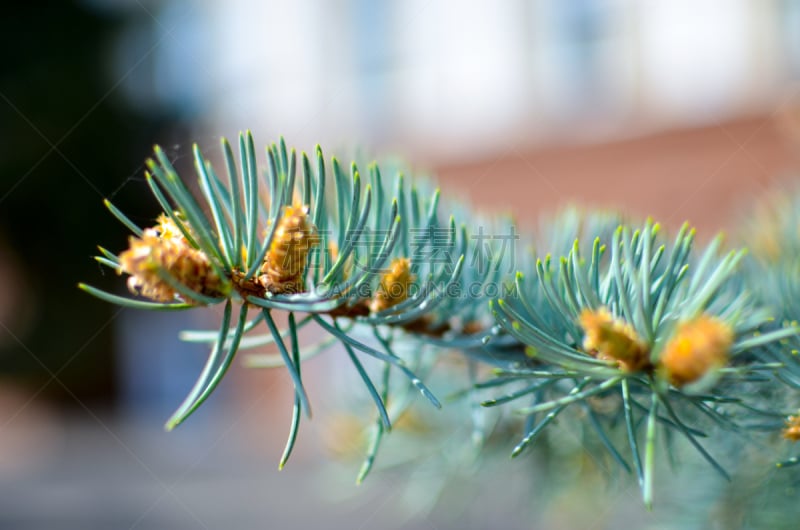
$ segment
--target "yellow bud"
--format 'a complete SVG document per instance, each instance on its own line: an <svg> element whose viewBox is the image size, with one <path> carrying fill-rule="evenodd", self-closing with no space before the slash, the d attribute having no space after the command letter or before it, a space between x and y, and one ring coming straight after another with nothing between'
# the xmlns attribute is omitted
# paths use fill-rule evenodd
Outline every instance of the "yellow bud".
<svg viewBox="0 0 800 530"><path fill-rule="evenodd" d="M584 309L579 316L579 323L584 331L583 347L586 352L600 359L617 361L622 370L632 372L641 370L649 366L649 349L644 341L643 342L630 324L613 316L605 307L597 310Z"/></svg>
<svg viewBox="0 0 800 530"><path fill-rule="evenodd" d="M224 289L222 281L211 265L208 256L200 250L192 247L172 219L163 214L158 219L158 225L145 229L140 237L131 236L129 240L129 248L119 255L120 264L117 272L131 274L127 285L132 292L158 302L169 302L183 297L161 278L159 270L165 271L181 284L196 292L210 296L219 296ZM188 303L198 303L189 298Z"/></svg>
<svg viewBox="0 0 800 530"><path fill-rule="evenodd" d="M719 319L706 315L702 315L678 325L672 337L665 346L659 361L666 376L673 385L680 386L699 380L712 370L724 366L728 360L729 352L734 340L734 334L731 328Z"/></svg>
<svg viewBox="0 0 800 530"><path fill-rule="evenodd" d="M800 441L800 415L794 415L787 418L786 425L782 432L783 437L788 440L796 442Z"/></svg>
<svg viewBox="0 0 800 530"><path fill-rule="evenodd" d="M389 269L381 277L378 288L370 303L370 311L375 312L383 311L408 299L409 289L415 280L415 275L410 272L410 260L407 258L396 258L392 260Z"/></svg>
<svg viewBox="0 0 800 530"><path fill-rule="evenodd" d="M303 275L307 262L308 254L318 243L317 232L316 228L310 220L308 213L308 206L296 206L286 206L283 216L279 221L262 266L259 281L266 290L274 294L289 294L305 292L305 286Z"/></svg>

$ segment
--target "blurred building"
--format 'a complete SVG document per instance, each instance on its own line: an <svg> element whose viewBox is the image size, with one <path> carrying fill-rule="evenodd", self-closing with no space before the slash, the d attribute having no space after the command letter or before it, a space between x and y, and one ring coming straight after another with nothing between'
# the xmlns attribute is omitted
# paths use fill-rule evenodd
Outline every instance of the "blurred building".
<svg viewBox="0 0 800 530"><path fill-rule="evenodd" d="M777 0L716 0L657 2L640 0L510 1L499 4L475 0L375 2L365 0L273 2L239 0L223 3L166 2L158 17L163 28L191 20L196 31L186 38L177 30L161 49L163 80L171 81L170 94L190 95L189 101L202 100L201 116L210 131L227 133L250 127L266 139L282 133L295 145L358 145L439 160L489 156L511 143L525 146L566 142L604 141L658 130L723 122L733 117L771 111L784 93L785 85L800 74L800 34L793 30L800 22L800 2Z"/></svg>

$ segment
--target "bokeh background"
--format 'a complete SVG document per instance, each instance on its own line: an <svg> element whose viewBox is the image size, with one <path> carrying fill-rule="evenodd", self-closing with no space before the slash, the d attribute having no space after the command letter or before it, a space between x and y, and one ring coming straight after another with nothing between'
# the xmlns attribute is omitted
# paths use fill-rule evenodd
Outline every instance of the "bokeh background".
<svg viewBox="0 0 800 530"><path fill-rule="evenodd" d="M177 330L213 325L214 313L152 315L111 307L76 290L78 280L122 293L124 281L91 260L97 243L116 251L126 246L126 231L102 207L107 197L143 226L158 214L143 179L144 160L157 142L188 175L192 142L212 154L221 138L250 128L261 145L284 135L288 143L309 151L318 142L329 152L351 153L356 147L378 158L399 155L424 173L436 174L445 195L461 197L490 212L514 212L522 233L533 231L538 220L570 204L619 208L637 217L650 215L672 228L691 220L703 238L734 225L758 196L787 182L800 164L800 0L575 0L523 0L292 1L86 0L79 2L19 2L3 10L0 27L0 343L0 528L298 528L302 527L503 528L569 528L577 514L530 514L530 467L504 461L463 481L473 486L437 504L421 485L414 503L398 493L413 481L408 473L383 473L357 489L352 483L359 463L326 464L332 449L347 443L347 433L331 427L340 412L324 391L312 392L317 417L303 432L296 457L280 475L275 469L288 423L291 386L285 374L235 369L211 401L175 433L164 433L160 426L193 382L206 352L178 341ZM642 514L635 495L625 492L591 521L595 528L613 527L632 512L646 522L669 514ZM309 367L317 387L339 388L329 380L340 357L335 352Z"/></svg>

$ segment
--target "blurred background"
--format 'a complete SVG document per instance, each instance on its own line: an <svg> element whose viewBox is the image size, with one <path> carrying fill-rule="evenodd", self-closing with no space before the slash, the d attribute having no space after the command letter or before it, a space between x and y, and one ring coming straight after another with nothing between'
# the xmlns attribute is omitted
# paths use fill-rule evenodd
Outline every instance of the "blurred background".
<svg viewBox="0 0 800 530"><path fill-rule="evenodd" d="M418 512L396 494L405 475L376 476L359 489L352 485L358 463L334 469L327 465L326 427L338 411L324 391L312 393L317 418L303 431L296 459L279 475L275 469L289 420L291 385L285 374L235 369L213 398L177 432L163 433L162 422L188 391L203 362L205 349L180 343L178 330L213 325L214 310L169 315L144 314L103 304L76 289L78 280L123 293L125 281L92 261L97 243L117 252L127 245L127 233L102 206L107 197L137 222L147 226L159 212L143 180L143 165L154 143L162 144L179 169L191 174L191 143L214 154L221 138L250 128L261 145L284 135L289 144L309 151L318 142L331 154L359 148L375 157L399 155L424 172L437 175L444 194L467 199L490 212L515 212L522 235L533 230L538 219L569 204L620 208L635 216L650 215L672 228L689 219L704 237L731 227L756 196L785 181L800 163L800 0L606 0L481 2L476 0L332 1L85 0L80 2L14 3L0 15L0 137L0 387L0 528L295 528L324 524L329 527L482 528L501 519L505 528L528 528L534 519L547 528L571 527L556 515L530 514L522 466L504 461L483 474L459 511L442 503ZM617 506L592 519L595 528L613 527L638 502L623 491ZM317 359L310 373L324 387L336 353ZM489 478L503 480L500 494Z"/></svg>

